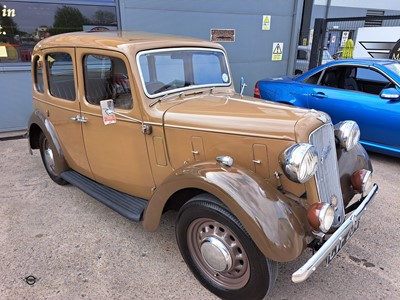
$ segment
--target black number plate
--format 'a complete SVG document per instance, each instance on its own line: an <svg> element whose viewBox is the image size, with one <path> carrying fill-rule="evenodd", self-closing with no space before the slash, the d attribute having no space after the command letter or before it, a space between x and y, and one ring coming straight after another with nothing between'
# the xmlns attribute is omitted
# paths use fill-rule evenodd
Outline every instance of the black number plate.
<svg viewBox="0 0 400 300"><path fill-rule="evenodd" d="M345 245L351 238L359 227L359 222L358 220L354 222L353 222L351 226L352 226L350 230L342 237L337 240L335 246L326 258L326 265L328 266L333 260Z"/></svg>

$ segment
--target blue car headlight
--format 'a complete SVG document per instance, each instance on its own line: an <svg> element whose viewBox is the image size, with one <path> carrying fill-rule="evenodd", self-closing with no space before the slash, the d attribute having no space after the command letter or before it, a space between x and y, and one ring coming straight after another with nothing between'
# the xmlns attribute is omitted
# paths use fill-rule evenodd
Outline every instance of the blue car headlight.
<svg viewBox="0 0 400 300"><path fill-rule="evenodd" d="M334 128L334 132L337 143L343 148L347 151L349 151L356 146L359 141L360 136L360 132L359 127L357 123L353 121L343 121L336 124L335 124Z"/></svg>
<svg viewBox="0 0 400 300"><path fill-rule="evenodd" d="M286 149L280 156L280 161L284 172L288 177L292 181L300 183L304 183L308 181L315 173L317 169L318 159L318 155L315 147L311 144L299 143L300 144L295 144Z"/></svg>

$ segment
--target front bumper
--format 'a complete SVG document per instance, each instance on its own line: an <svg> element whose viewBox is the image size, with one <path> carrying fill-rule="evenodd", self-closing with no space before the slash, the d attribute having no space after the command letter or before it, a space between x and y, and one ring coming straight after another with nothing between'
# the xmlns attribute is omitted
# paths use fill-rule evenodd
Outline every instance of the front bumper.
<svg viewBox="0 0 400 300"><path fill-rule="evenodd" d="M329 264L332 260L343 247L347 241L351 238L358 227L359 221L367 206L375 196L379 186L375 183L371 190L353 213L332 235L322 246L302 267L292 274L292 281L295 283L299 283L305 281L316 269L324 260Z"/></svg>

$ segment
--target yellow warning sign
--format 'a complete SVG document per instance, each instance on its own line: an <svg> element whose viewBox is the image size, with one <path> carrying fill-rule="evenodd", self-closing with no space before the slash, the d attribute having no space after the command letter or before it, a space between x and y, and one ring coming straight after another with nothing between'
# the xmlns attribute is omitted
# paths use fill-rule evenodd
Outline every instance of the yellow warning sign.
<svg viewBox="0 0 400 300"><path fill-rule="evenodd" d="M283 43L281 42L275 42L277 43L273 43L272 54L272 61L280 61L282 60L283 52Z"/></svg>
<svg viewBox="0 0 400 300"><path fill-rule="evenodd" d="M263 15L262 28L262 30L270 30L271 22L271 16L269 15Z"/></svg>

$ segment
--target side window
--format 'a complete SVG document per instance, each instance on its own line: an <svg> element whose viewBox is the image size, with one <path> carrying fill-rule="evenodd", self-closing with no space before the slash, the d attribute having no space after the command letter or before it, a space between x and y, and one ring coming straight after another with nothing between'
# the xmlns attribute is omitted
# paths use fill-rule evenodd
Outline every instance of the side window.
<svg viewBox="0 0 400 300"><path fill-rule="evenodd" d="M44 91L43 75L42 68L42 63L39 59L41 58L38 56L37 55L34 59L34 86L37 92L43 93Z"/></svg>
<svg viewBox="0 0 400 300"><path fill-rule="evenodd" d="M339 87L339 73L340 73L337 68L329 68L327 69L326 69L320 82L319 85L323 86L332 87L336 88Z"/></svg>
<svg viewBox="0 0 400 300"><path fill-rule="evenodd" d="M74 80L73 64L71 57L68 53L57 52L46 55L46 64L48 79L49 90L50 94L57 98L61 98L67 100L75 100L76 96Z"/></svg>
<svg viewBox="0 0 400 300"><path fill-rule="evenodd" d="M390 82L385 76L378 72L374 70L372 70L368 68L362 68L358 67L356 71L355 78L359 87L360 91L371 94L378 95L380 95L379 94L383 88L390 84Z"/></svg>
<svg viewBox="0 0 400 300"><path fill-rule="evenodd" d="M125 63L121 59L109 56L89 54L84 56L83 62L84 66L85 96L87 101L92 104L99 105L100 101L109 99L113 99L115 108L127 109L131 109L133 106L129 77Z"/></svg>
<svg viewBox="0 0 400 300"><path fill-rule="evenodd" d="M304 80L303 79L303 83L312 84L317 84L322 72L321 70L320 72L318 72L313 75L312 75Z"/></svg>
<svg viewBox="0 0 400 300"><path fill-rule="evenodd" d="M373 70L365 68L357 68L357 72L356 79L358 80L362 80L373 81L378 82L382 84L387 83L385 84L389 83L388 79L381 74Z"/></svg>

